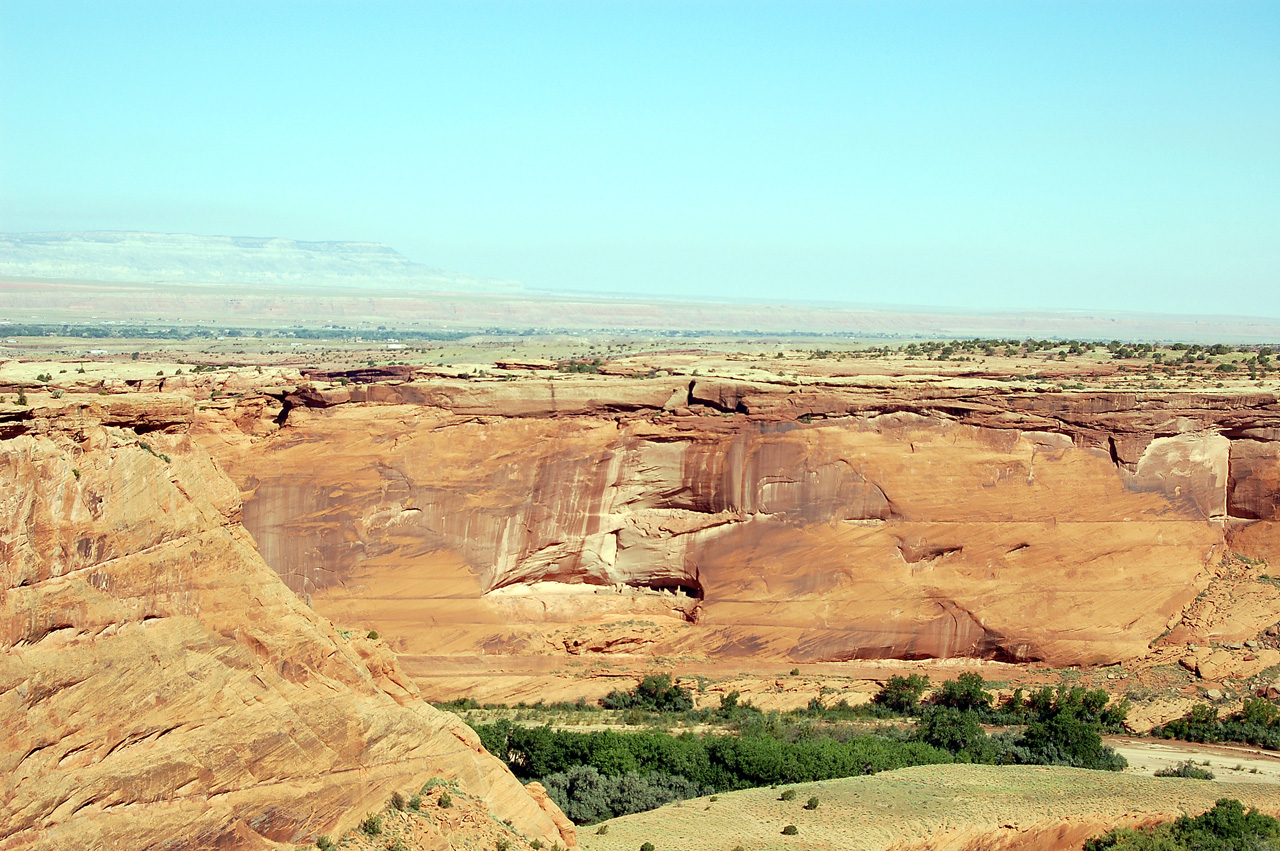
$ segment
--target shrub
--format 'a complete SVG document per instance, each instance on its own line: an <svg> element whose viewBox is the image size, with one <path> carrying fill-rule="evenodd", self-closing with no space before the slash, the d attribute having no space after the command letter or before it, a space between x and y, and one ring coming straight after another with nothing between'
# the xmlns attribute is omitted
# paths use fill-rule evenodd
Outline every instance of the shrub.
<svg viewBox="0 0 1280 851"><path fill-rule="evenodd" d="M439 807L444 808L450 808L452 805L452 801L451 797L447 791L444 791L440 796L438 800Z"/></svg>
<svg viewBox="0 0 1280 851"><path fill-rule="evenodd" d="M971 758L981 752L983 746L988 738L979 725L976 714L944 706L930 707L921 718L914 735L918 740L930 745L956 754L965 753Z"/></svg>
<svg viewBox="0 0 1280 851"><path fill-rule="evenodd" d="M749 702L740 702L741 694L735 690L719 696L720 705L714 714L725 720L744 723L751 719L757 718L762 715L761 711Z"/></svg>
<svg viewBox="0 0 1280 851"><path fill-rule="evenodd" d="M422 798L420 794L415 794L409 799L408 804L409 809L416 811L421 810Z"/></svg>
<svg viewBox="0 0 1280 851"><path fill-rule="evenodd" d="M644 709L657 712L678 712L693 709L693 704L690 692L674 683L671 674L657 674L644 677L636 687L628 692L615 690L609 693L600 703L607 709Z"/></svg>
<svg viewBox="0 0 1280 851"><path fill-rule="evenodd" d="M509 840L505 838L498 838L495 843L495 847L496 851L509 851L511 845Z"/></svg>
<svg viewBox="0 0 1280 851"><path fill-rule="evenodd" d="M915 674L906 677L898 676L891 677L871 701L894 712L904 714L913 714L918 710L920 697L930 684L927 676Z"/></svg>
<svg viewBox="0 0 1280 851"><path fill-rule="evenodd" d="M787 789L782 792L779 798L780 801L790 801L795 799L796 793L794 789Z"/></svg>
<svg viewBox="0 0 1280 851"><path fill-rule="evenodd" d="M535 851L540 851L544 846L540 839L535 839L530 842L530 847Z"/></svg>
<svg viewBox="0 0 1280 851"><path fill-rule="evenodd" d="M1181 777L1204 780L1212 780L1216 777L1211 771L1197 766L1189 759L1175 765L1155 771L1154 775L1158 777Z"/></svg>
<svg viewBox="0 0 1280 851"><path fill-rule="evenodd" d="M1085 768L1120 771L1127 765L1127 761L1108 746L1103 744L1096 724L1091 724L1074 712L1063 711L1049 717L1031 721L1019 742L1036 762L1049 765L1064 765Z"/></svg>
<svg viewBox="0 0 1280 851"><path fill-rule="evenodd" d="M616 775L606 775L593 766L581 765L541 778L548 794L574 823L590 824L610 818L653 809L670 802L698 797L711 791L682 776L653 771L642 775L633 771Z"/></svg>
<svg viewBox="0 0 1280 851"><path fill-rule="evenodd" d="M955 680L945 682L933 696L932 701L935 705L948 707L963 711L981 711L989 709L993 702L992 695L985 690L985 680L976 672L963 673Z"/></svg>
<svg viewBox="0 0 1280 851"><path fill-rule="evenodd" d="M609 831L608 825L600 825L596 831L596 835L607 835Z"/></svg>
<svg viewBox="0 0 1280 851"><path fill-rule="evenodd" d="M784 827L781 832L784 835L794 835L798 834L798 828L793 824Z"/></svg>
<svg viewBox="0 0 1280 851"><path fill-rule="evenodd" d="M1170 722L1153 730L1153 735L1195 742L1213 742L1222 741L1222 732L1216 707L1205 705L1197 705L1184 717Z"/></svg>
<svg viewBox="0 0 1280 851"><path fill-rule="evenodd" d="M1219 719L1215 707L1205 705L1196 706L1184 717L1170 722L1152 731L1152 735L1198 742L1243 742L1274 750L1280 749L1280 712L1274 704L1262 697L1246 700L1241 710L1223 719Z"/></svg>
<svg viewBox="0 0 1280 851"><path fill-rule="evenodd" d="M391 807L398 811L405 810L406 802L403 796L400 792L396 791L392 795L389 802Z"/></svg>
<svg viewBox="0 0 1280 851"><path fill-rule="evenodd" d="M819 798L815 796L809 799L804 806L804 809L809 810L814 810L818 808L819 804Z"/></svg>
<svg viewBox="0 0 1280 851"><path fill-rule="evenodd" d="M790 670L789 675L792 676L797 676L801 673L800 672L798 668L794 668Z"/></svg>
<svg viewBox="0 0 1280 851"><path fill-rule="evenodd" d="M385 847L386 851L410 851L408 847L404 842L402 838L398 837L388 842Z"/></svg>
<svg viewBox="0 0 1280 851"><path fill-rule="evenodd" d="M322 851L331 851L331 849L335 848L335 843L326 835L323 834L318 836L315 842L316 847Z"/></svg>
<svg viewBox="0 0 1280 851"><path fill-rule="evenodd" d="M376 640L380 637L378 632L376 630L372 630L367 634L367 638L371 640Z"/></svg>
<svg viewBox="0 0 1280 851"><path fill-rule="evenodd" d="M1128 764L1124 758L1102 743L1100 731L1122 721L1128 707L1127 701L1108 707L1108 694L1102 689L1090 691L1079 687L1069 688L1061 686L1056 689L1045 687L1033 693L1028 700L1028 711L1031 717L1026 730L1016 744L1019 749L1017 761L1051 765L1061 765L1104 770L1121 770Z"/></svg>
<svg viewBox="0 0 1280 851"><path fill-rule="evenodd" d="M359 825L359 830L369 837L378 835L382 833L382 819L380 815L370 813Z"/></svg>
<svg viewBox="0 0 1280 851"><path fill-rule="evenodd" d="M1239 801L1225 798L1218 800L1212 809L1196 817L1182 816L1175 821L1140 830L1118 829L1090 840L1084 845L1084 851L1223 851L1251 851L1278 847L1275 839L1280 838L1280 822L1253 809L1246 811Z"/></svg>
<svg viewBox="0 0 1280 851"><path fill-rule="evenodd" d="M640 851L655 851L655 846L650 842L644 842L640 847Z"/></svg>
<svg viewBox="0 0 1280 851"><path fill-rule="evenodd" d="M761 716L760 729L744 728L741 735L685 735L678 737L659 732L629 733L556 731L546 727L520 728L505 721L492 725L479 725L475 728L487 750L505 759L518 778L546 780L547 776L590 765L603 775L670 773L682 777L702 788L711 787L709 793L764 786L789 784L860 775L889 769L954 761L950 754L917 741L892 740L881 736L857 735L843 740L821 735L787 741L777 720Z"/></svg>

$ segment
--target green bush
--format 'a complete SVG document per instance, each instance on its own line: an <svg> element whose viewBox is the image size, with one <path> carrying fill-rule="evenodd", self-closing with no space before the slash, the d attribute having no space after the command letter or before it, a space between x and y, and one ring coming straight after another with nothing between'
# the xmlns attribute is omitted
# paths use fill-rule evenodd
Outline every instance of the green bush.
<svg viewBox="0 0 1280 851"><path fill-rule="evenodd" d="M1225 798L1218 800L1212 809L1196 817L1182 816L1175 821L1140 830L1118 829L1090 840L1084 845L1084 851L1272 851L1280 847L1280 821L1252 809L1246 811L1239 801Z"/></svg>
<svg viewBox="0 0 1280 851"><path fill-rule="evenodd" d="M790 801L795 799L796 793L794 789L786 789L781 794L779 798L780 801Z"/></svg>
<svg viewBox="0 0 1280 851"><path fill-rule="evenodd" d="M886 705L818 707L783 715L740 706L736 693L723 695L720 709L682 712L685 722L734 717L740 735L601 731L586 733L516 725L506 720L474 726L485 748L502 759L521 780L541 780L568 816L580 825L655 807L668 801L745 788L798 784L912 766L960 761L993 764L1057 764L1116 771L1126 762L1102 743L1100 731L1123 721L1128 704L1109 705L1106 691L1077 688L1043 688L1026 697L1018 692L999 709L992 708L980 676L958 679L943 700L982 709L961 709L946 705L930 705L919 711L920 721L914 731L859 735L846 727L832 728L795 720L862 717L864 707L888 714ZM988 737L979 724L984 718L1015 719L1026 728ZM634 692L652 696L673 687L669 677L658 675ZM922 683L905 678L894 684L897 692L915 700Z"/></svg>
<svg viewBox="0 0 1280 851"><path fill-rule="evenodd" d="M979 753L987 738L979 723L975 713L956 709L945 706L931 707L922 715L915 732L916 738L932 746L957 754L963 753L971 755Z"/></svg>
<svg viewBox="0 0 1280 851"><path fill-rule="evenodd" d="M403 796L400 792L396 791L392 795L389 802L391 807L398 811L405 810L406 802Z"/></svg>
<svg viewBox="0 0 1280 851"><path fill-rule="evenodd" d="M945 682L932 697L931 702L936 705L964 711L980 712L992 708L993 697L985 688L985 680L976 672L963 673L955 680Z"/></svg>
<svg viewBox="0 0 1280 851"><path fill-rule="evenodd" d="M372 837L382 833L382 819L380 815L370 813L359 825L359 830L366 835Z"/></svg>
<svg viewBox="0 0 1280 851"><path fill-rule="evenodd" d="M1274 704L1263 698L1253 698L1245 701L1242 709L1224 719L1219 719L1216 708L1206 705L1195 706L1187 715L1152 730L1152 735L1167 738L1173 738L1196 742L1238 742L1250 744L1273 750L1280 750L1280 712Z"/></svg>
<svg viewBox="0 0 1280 851"><path fill-rule="evenodd" d="M908 715L913 714L918 710L920 697L930 684L927 676L913 674L908 677L892 676L872 699L875 704L883 706L893 712Z"/></svg>
<svg viewBox="0 0 1280 851"><path fill-rule="evenodd" d="M380 638L379 633L375 630L370 630L367 635L367 639L372 640L376 640Z"/></svg>
<svg viewBox="0 0 1280 851"><path fill-rule="evenodd" d="M452 798L446 790L440 796L438 800L438 804L440 808L450 808L452 805Z"/></svg>
<svg viewBox="0 0 1280 851"><path fill-rule="evenodd" d="M809 798L805 805L804 804L804 809L809 810L816 810L819 805L819 798L815 796L810 798Z"/></svg>
<svg viewBox="0 0 1280 851"><path fill-rule="evenodd" d="M1153 776L1162 777L1180 777L1204 780L1213 780L1216 776L1209 770L1197 766L1189 759L1175 765L1155 771Z"/></svg>
<svg viewBox="0 0 1280 851"><path fill-rule="evenodd" d="M682 776L653 772L644 775L633 772L612 776L604 774L592 766L576 766L565 771L546 776L541 781L552 799L571 820L578 824L590 824L623 815L650 810L672 801L690 799L709 793L711 789L699 786Z"/></svg>
<svg viewBox="0 0 1280 851"><path fill-rule="evenodd" d="M334 842L326 835L323 834L318 836L315 842L316 847L322 851L329 851L336 847Z"/></svg>
<svg viewBox="0 0 1280 851"><path fill-rule="evenodd" d="M408 804L409 809L416 811L421 810L422 798L420 794L415 794L409 799Z"/></svg>
<svg viewBox="0 0 1280 851"><path fill-rule="evenodd" d="M1118 771L1127 766L1127 761L1110 747L1103 744L1097 724L1088 720L1072 709L1066 708L1039 716L1030 722L1019 743L1027 751L1027 760L1038 764L1071 766L1083 768Z"/></svg>
<svg viewBox="0 0 1280 851"><path fill-rule="evenodd" d="M601 702L604 707L610 709L644 709L657 712L677 712L692 709L693 704L690 692L674 683L671 674L657 674L644 677L633 690L625 692L616 690L609 693Z"/></svg>
<svg viewBox="0 0 1280 851"><path fill-rule="evenodd" d="M749 724L757 721L763 717L763 713L749 702L740 702L740 693L735 690L719 696L720 706L712 713L716 719L739 725Z"/></svg>
<svg viewBox="0 0 1280 851"><path fill-rule="evenodd" d="M1128 764L1124 758L1102 743L1101 731L1118 727L1128 710L1127 700L1109 707L1109 695L1101 689L1091 691L1080 687L1060 686L1056 689L1044 688L1032 693L1027 702L1026 711L1029 718L1026 730L1016 742L1015 761L1032 764L1063 765L1102 770L1121 770Z"/></svg>
<svg viewBox="0 0 1280 851"><path fill-rule="evenodd" d="M794 835L798 834L798 829L795 825L791 824L784 827L781 832L784 835Z"/></svg>
<svg viewBox="0 0 1280 851"><path fill-rule="evenodd" d="M655 846L650 842L644 842L640 847L640 851L655 851Z"/></svg>
<svg viewBox="0 0 1280 851"><path fill-rule="evenodd" d="M479 725L476 729L487 750L505 759L515 774L522 779L540 779L579 765L591 765L604 775L663 773L677 775L717 792L780 784L788 784L859 775L896 768L953 761L952 755L917 741L897 741L874 735L857 735L843 740L822 736L787 741L778 737L783 733L745 731L740 735L682 735L677 737L661 732L623 733L608 731L586 733L517 727L506 721L493 725Z"/></svg>

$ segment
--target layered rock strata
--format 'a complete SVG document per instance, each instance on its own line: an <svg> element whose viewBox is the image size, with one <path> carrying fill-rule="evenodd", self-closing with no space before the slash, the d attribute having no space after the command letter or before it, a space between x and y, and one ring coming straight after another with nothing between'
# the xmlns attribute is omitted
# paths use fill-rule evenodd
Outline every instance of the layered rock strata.
<svg viewBox="0 0 1280 851"><path fill-rule="evenodd" d="M424 703L385 645L347 636L299 601L267 566L241 524L239 491L187 433L194 407L185 397L133 395L114 397L80 396L0 412L0 814L0 848L244 849L309 844L321 833L338 834L370 810L380 810L393 791L410 791L432 777L452 778L531 838L563 842L554 805L533 798L459 720Z"/></svg>
<svg viewBox="0 0 1280 851"><path fill-rule="evenodd" d="M848 381L817 387L675 378L487 381L433 381L285 388L209 410L200 420L199 439L222 460L244 492L244 521L268 562L295 591L337 620L376 625L405 654L702 653L717 657L774 657L800 661L971 656L1066 665L1132 659L1174 625L1234 547L1276 556L1280 410L1274 395L1074 393L978 381ZM651 624L618 645L586 624Z"/></svg>

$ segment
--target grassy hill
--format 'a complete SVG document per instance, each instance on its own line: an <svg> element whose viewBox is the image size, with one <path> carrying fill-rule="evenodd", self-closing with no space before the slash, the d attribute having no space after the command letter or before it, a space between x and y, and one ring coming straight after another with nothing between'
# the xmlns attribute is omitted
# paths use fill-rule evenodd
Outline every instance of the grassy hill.
<svg viewBox="0 0 1280 851"><path fill-rule="evenodd" d="M753 789L694 800L604 822L607 832L601 836L594 827L580 829L580 846L587 851L634 851L649 841L657 851L730 851L739 846L748 851L815 849L878 851L885 849L955 849L1079 848L1084 839L1117 825L1132 826L1208 810L1218 798L1231 797L1272 814L1280 813L1280 786L1213 782L1053 767L948 765L917 767L873 775L770 789ZM796 791L793 800L778 800L785 789ZM811 796L820 799L815 810L804 809ZM795 836L781 833L788 824L797 826Z"/></svg>

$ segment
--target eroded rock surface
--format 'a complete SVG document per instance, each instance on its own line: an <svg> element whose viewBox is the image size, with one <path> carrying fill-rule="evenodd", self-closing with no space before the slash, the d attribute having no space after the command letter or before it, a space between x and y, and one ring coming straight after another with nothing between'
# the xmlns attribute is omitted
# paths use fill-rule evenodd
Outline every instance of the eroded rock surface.
<svg viewBox="0 0 1280 851"><path fill-rule="evenodd" d="M186 432L194 406L180 396L133 396L68 399L3 415L7 434L0 451L0 848L244 849L309 844L321 833L339 834L370 810L380 810L392 792L412 790L431 777L452 778L529 836L563 843L553 806L533 798L458 719L424 704L386 647L365 639L350 640L296 598L262 560L240 521L239 491Z"/></svg>
<svg viewBox="0 0 1280 851"><path fill-rule="evenodd" d="M428 381L342 386L309 385L230 403L202 415L198 437L225 464L245 495L245 521L268 563L305 599L338 621L376 625L409 659L451 654L688 653L801 661L969 656L1079 664L1134 658L1176 624L1230 548L1272 552L1279 407L1274 396L1041 392L974 381L791 386L669 377L486 382ZM652 625L609 643L624 622Z"/></svg>

